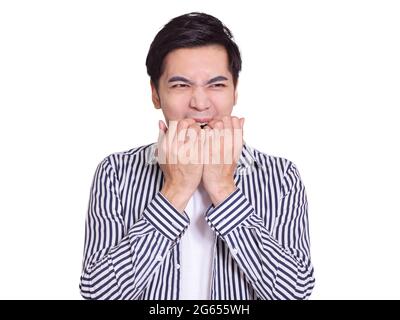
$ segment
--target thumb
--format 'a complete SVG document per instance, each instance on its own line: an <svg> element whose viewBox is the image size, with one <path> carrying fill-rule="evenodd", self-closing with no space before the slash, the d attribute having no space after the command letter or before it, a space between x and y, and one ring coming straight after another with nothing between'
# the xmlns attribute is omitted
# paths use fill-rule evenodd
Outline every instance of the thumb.
<svg viewBox="0 0 400 320"><path fill-rule="evenodd" d="M158 124L159 128L159 133L158 137L157 146L155 153L155 155L157 158L159 163L165 163L165 151L164 147L166 142L165 141L165 137L167 130L167 128L165 124L162 120L159 120Z"/></svg>
<svg viewBox="0 0 400 320"><path fill-rule="evenodd" d="M167 131L167 128L165 124L162 120L159 120L158 127L159 125L158 140L159 144L162 140L163 141Z"/></svg>
<svg viewBox="0 0 400 320"><path fill-rule="evenodd" d="M167 129L167 127L165 123L161 120L159 120L159 129L165 133L166 133Z"/></svg>

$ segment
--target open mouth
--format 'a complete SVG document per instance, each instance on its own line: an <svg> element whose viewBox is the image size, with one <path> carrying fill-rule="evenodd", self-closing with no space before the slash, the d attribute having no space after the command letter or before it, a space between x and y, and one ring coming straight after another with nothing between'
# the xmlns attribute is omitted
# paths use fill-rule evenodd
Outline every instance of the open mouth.
<svg viewBox="0 0 400 320"><path fill-rule="evenodd" d="M204 129L212 119L213 118L194 118L197 123L200 127L202 129Z"/></svg>
<svg viewBox="0 0 400 320"><path fill-rule="evenodd" d="M207 123L199 123L201 129L205 129L203 128L205 127L209 124Z"/></svg>

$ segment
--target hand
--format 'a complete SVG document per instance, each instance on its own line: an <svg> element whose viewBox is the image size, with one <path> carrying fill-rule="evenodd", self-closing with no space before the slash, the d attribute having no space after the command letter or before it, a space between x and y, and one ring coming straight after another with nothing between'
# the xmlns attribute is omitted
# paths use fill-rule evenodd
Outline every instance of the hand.
<svg viewBox="0 0 400 320"><path fill-rule="evenodd" d="M208 123L208 127L204 129L206 133L205 142L205 146L208 150L204 150L204 165L202 179L203 184L212 201L215 206L219 205L224 199L236 189L234 178L234 173L241 154L243 143L243 132L244 118L226 116L219 120L213 120Z"/></svg>
<svg viewBox="0 0 400 320"><path fill-rule="evenodd" d="M160 166L164 175L164 182L161 193L178 211L183 212L189 200L201 181L203 168L202 159L202 146L204 142L204 133L202 136L200 128L193 119L184 119L179 121L170 121L170 126L168 129L163 121L159 122L160 135L159 139L157 152Z"/></svg>

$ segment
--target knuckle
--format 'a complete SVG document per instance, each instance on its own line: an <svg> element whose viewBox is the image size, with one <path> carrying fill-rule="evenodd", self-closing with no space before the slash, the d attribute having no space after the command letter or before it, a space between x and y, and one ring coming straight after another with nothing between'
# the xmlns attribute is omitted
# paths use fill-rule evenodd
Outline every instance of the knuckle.
<svg viewBox="0 0 400 320"><path fill-rule="evenodd" d="M188 132L188 133L192 135L196 135L198 131L196 127L196 126L191 125L190 127L189 125Z"/></svg>
<svg viewBox="0 0 400 320"><path fill-rule="evenodd" d="M185 127L185 122L184 120L180 120L177 127L178 131L179 131L185 128L186 126Z"/></svg>

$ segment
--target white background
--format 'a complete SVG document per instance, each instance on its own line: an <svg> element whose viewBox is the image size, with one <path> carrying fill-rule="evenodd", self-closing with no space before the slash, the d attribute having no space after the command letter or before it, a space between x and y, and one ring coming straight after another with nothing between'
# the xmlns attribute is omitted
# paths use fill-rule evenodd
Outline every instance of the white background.
<svg viewBox="0 0 400 320"><path fill-rule="evenodd" d="M158 120L163 115L152 106L145 60L148 48L157 31L174 16L193 11L203 11L217 16L231 29L242 51L243 71L240 76L239 101L233 113L246 118L245 138L248 143L266 153L291 159L298 167L308 193L312 259L317 283L311 299L399 299L400 275L399 133L400 81L400 6L398 1L245 1L237 3L230 1L0 1L0 215L0 299L81 299L78 288L84 241L84 223L92 178L97 164L108 154L156 141Z"/></svg>

